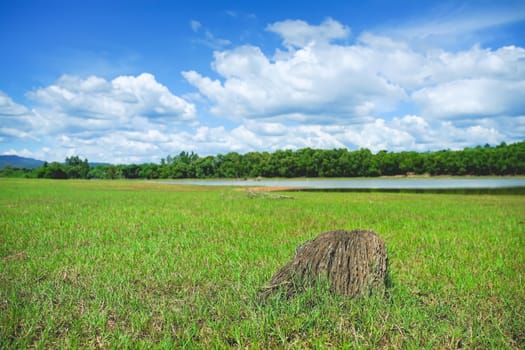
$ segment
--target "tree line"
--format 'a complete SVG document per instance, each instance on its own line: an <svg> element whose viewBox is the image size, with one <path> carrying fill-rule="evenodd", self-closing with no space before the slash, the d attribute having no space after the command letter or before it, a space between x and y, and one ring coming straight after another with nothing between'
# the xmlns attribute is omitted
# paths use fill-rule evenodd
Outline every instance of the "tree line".
<svg viewBox="0 0 525 350"><path fill-rule="evenodd" d="M269 177L367 177L409 175L525 175L525 141L511 144L502 143L496 146L485 145L456 151L452 150L444 150L429 152L416 152L410 151L396 152L380 151L375 154L365 148L353 151L344 148L327 150L307 148L296 150L280 150L273 152L252 152L241 154L234 152L202 157L193 152L183 151L174 156L169 155L161 160L160 164L151 163L120 165L103 165L90 166L87 159L82 160L77 156L67 157L64 163L45 163L42 167L21 173L27 177L65 179L72 178L95 179L171 179L194 178L246 178ZM0 175L8 176L5 168Z"/></svg>

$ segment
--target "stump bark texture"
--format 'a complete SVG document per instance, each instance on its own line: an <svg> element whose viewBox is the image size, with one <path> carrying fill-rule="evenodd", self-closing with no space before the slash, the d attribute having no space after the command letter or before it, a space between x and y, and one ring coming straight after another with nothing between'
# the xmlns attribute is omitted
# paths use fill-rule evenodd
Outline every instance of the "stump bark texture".
<svg viewBox="0 0 525 350"><path fill-rule="evenodd" d="M384 288L387 270L387 254L385 242L373 231L360 229L352 231L338 230L321 233L317 238L306 242L298 247L293 260L284 266L273 275L268 286L260 294L264 299L278 290L283 290L289 297L305 287L313 285L323 279L329 282L331 292L351 297L363 295Z"/></svg>

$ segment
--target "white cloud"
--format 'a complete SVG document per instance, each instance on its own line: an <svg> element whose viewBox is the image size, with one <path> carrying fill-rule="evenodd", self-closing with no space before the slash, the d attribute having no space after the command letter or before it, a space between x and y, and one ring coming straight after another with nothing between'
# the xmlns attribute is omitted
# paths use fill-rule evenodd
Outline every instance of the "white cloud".
<svg viewBox="0 0 525 350"><path fill-rule="evenodd" d="M157 82L154 76L146 73L136 76L120 76L110 81L94 76L84 79L74 76L63 76L55 84L32 91L27 95L42 106L38 109L43 116L47 118L52 128L65 128L77 126L89 130L106 130L116 126L129 125L142 119L146 119L154 123L159 120L173 122L184 122L196 119L196 109L194 105L177 96L173 95L165 86Z"/></svg>
<svg viewBox="0 0 525 350"><path fill-rule="evenodd" d="M26 114L30 111L24 106L16 103L7 95L4 92L0 91L0 117L13 116L17 116Z"/></svg>
<svg viewBox="0 0 525 350"><path fill-rule="evenodd" d="M28 138L32 138L31 133L22 130L18 127L0 127L0 141L3 141L9 138L18 138L23 139Z"/></svg>
<svg viewBox="0 0 525 350"><path fill-rule="evenodd" d="M364 33L359 36L357 45L349 46L359 53L369 70L369 74L378 74L409 91L462 79L475 79L479 78L515 81L523 81L525 77L525 48L513 46L506 46L496 49L483 49L477 44L466 50L456 51L446 51L442 49L417 50L405 42L369 33Z"/></svg>
<svg viewBox="0 0 525 350"><path fill-rule="evenodd" d="M367 123L356 125L290 125L253 120L248 120L229 130L223 127L200 126L184 131L176 128L171 130L117 130L91 137L75 134L47 137L42 143L51 146L47 149L34 151L30 155L40 159L61 161L67 156L77 154L92 161L107 161L117 163L136 163L154 161L159 162L161 158L169 154L174 155L183 150L196 152L201 155L224 153L232 151L243 153L254 151L274 151L280 149L297 149L305 147L329 149L346 147L352 149L366 147L375 152L384 149L392 151L414 150L423 151L447 148L456 149L484 143L497 144L503 141L508 141L508 130L523 131L524 116L519 122L512 118L506 119L507 127L499 129L489 120L480 120L477 124L467 127L459 127L450 121L434 121L430 123L420 116L409 115L388 121L378 118ZM10 148L9 154L29 155L27 151Z"/></svg>
<svg viewBox="0 0 525 350"><path fill-rule="evenodd" d="M288 131L288 127L283 123L269 122L259 122L248 120L245 123L246 127L254 132L258 135L273 136L283 136L287 135Z"/></svg>
<svg viewBox="0 0 525 350"><path fill-rule="evenodd" d="M227 46L231 45L231 41L227 39L218 38L214 36L209 30L205 31L205 38L200 41L203 44L215 50L222 49Z"/></svg>
<svg viewBox="0 0 525 350"><path fill-rule="evenodd" d="M71 155L79 155L85 157L91 161L108 161L118 163L128 163L149 161L153 155L160 151L159 143L145 140L137 134L119 131L105 134L99 137L87 139L73 135L69 136L63 135L58 138L54 141L54 149L52 153L44 156L48 159L52 159L60 161Z"/></svg>
<svg viewBox="0 0 525 350"><path fill-rule="evenodd" d="M522 141L525 131L525 48L510 46L491 49L476 45L453 51L442 48L422 48L405 39L368 32L360 34L352 43L345 42L351 33L349 28L330 18L318 25L311 25L306 22L289 20L268 25L267 30L280 36L283 46L270 55L254 44L223 49L229 42L217 39L197 21L190 22L191 28L216 49L211 65L216 74L213 78L193 70L182 72L183 76L198 92L176 96L150 74L118 77L112 80L96 77L63 76L54 84L34 90L28 94L35 104L25 107L0 91L0 139L3 147L0 152L11 151L48 160L59 160L76 153L93 161L106 161L118 163L157 161L162 157L185 150L204 155L230 152L269 151L286 148L368 148L375 152L384 149L395 151L453 149L487 143ZM37 140L43 148L35 150L23 145L14 147L10 140ZM204 107L198 119L196 104ZM206 119L205 106L214 119Z"/></svg>
<svg viewBox="0 0 525 350"><path fill-rule="evenodd" d="M93 76L84 79L76 76L63 76L54 84L31 91L28 95L37 105L31 110L15 103L5 94L0 95L0 117L3 122L0 128L0 138L13 140L31 138L51 146L51 153L44 150L36 152L50 160L62 160L66 156L76 152L83 153L85 157L97 160L110 161L117 159L124 159L124 154L147 158L158 149L157 145L172 141L171 132L178 126L190 126L196 122L197 115L195 105L171 93L167 87L157 82L154 76L146 73L136 76L121 76L109 81L99 77Z"/></svg>
<svg viewBox="0 0 525 350"><path fill-rule="evenodd" d="M377 119L372 123L365 125L357 131L352 130L348 130L345 136L347 141L357 146L367 148L375 152L385 149L391 150L402 149L409 149L414 147L414 137L406 130L393 127L387 124L385 120L381 119Z"/></svg>
<svg viewBox="0 0 525 350"><path fill-rule="evenodd" d="M315 137L305 133L291 125L302 123L311 128L319 127L319 132L330 144L365 147L373 149L437 149L440 143L453 148L465 142L474 142L475 137L481 138L483 144L487 140L502 141L512 133L513 141L521 138L511 131L525 111L525 49L513 45L489 50L476 45L462 51L447 51L443 49L422 49L412 46L410 42L370 33L362 33L353 44L336 44L330 40L348 37L349 29L333 20L328 20L315 27L305 22L289 20L268 25L268 30L280 35L287 50L277 50L273 56L268 56L257 46L240 46L232 49L215 52L212 66L219 78L206 77L195 71L183 72L183 76L211 103L210 112L217 116L241 122L259 138L265 138L263 145L283 144L271 137L263 125L281 125L290 133L292 129L302 138L286 136L286 140L294 140L296 145L323 144ZM331 137L331 132L321 133L327 125L336 125L346 128L345 138ZM504 118L509 121L504 125L488 125L487 121ZM416 114L398 118L400 108L407 109ZM238 129L239 136L248 140L255 136ZM250 141L251 147L258 147L254 141Z"/></svg>
<svg viewBox="0 0 525 350"><path fill-rule="evenodd" d="M21 157L35 157L35 153L25 148L21 150L17 150L12 148L11 149L7 149L2 152L2 155L17 155Z"/></svg>
<svg viewBox="0 0 525 350"><path fill-rule="evenodd" d="M257 18L257 16L255 14L251 13L246 13L237 11L229 10L228 10L224 13L228 16L235 19L252 20Z"/></svg>
<svg viewBox="0 0 525 350"><path fill-rule="evenodd" d="M460 149L472 145L476 145L488 143L491 144L497 144L504 141L503 136L500 132L493 128L489 128L479 125L475 125L465 128L456 127L452 122L442 122L441 129L442 135L446 135L445 141L450 145L449 148L456 149Z"/></svg>
<svg viewBox="0 0 525 350"><path fill-rule="evenodd" d="M279 55L271 59L265 56L259 48L251 46L243 46L230 50L215 53L212 66L225 81L213 80L194 71L183 72L183 76L214 104L211 109L212 114L234 118L269 118L278 116L282 118L296 119L298 113L304 121L324 115L329 118L337 117L341 120L357 120L368 117L372 114L393 110L398 102L403 100L407 97L404 90L384 77L371 70L367 63L366 51L360 51L359 48L334 45L324 46L310 45L293 51L286 57Z"/></svg>
<svg viewBox="0 0 525 350"><path fill-rule="evenodd" d="M453 6L445 2L432 9L430 14L422 15L410 21L383 29L383 31L392 36L400 37L415 41L419 44L425 41L442 43L443 41L462 40L461 37L471 39L471 35L487 29L503 25L511 24L525 19L525 6L523 3L515 2L510 6L504 2L495 2L492 4L481 6L473 1L473 6L468 4L464 4Z"/></svg>
<svg viewBox="0 0 525 350"><path fill-rule="evenodd" d="M525 81L512 81L485 79L470 79L468 80L458 80L441 84L434 87L424 88L415 92L413 95L413 100L421 106L426 116L444 118L451 117L476 118L481 116L485 117L490 116L519 114L525 111Z"/></svg>
<svg viewBox="0 0 525 350"><path fill-rule="evenodd" d="M193 42L203 45L215 50L219 50L224 48L230 45L231 41L226 39L218 38L208 29L202 26L201 22L194 20L190 20L190 26L193 32L198 34L198 38L193 39Z"/></svg>
<svg viewBox="0 0 525 350"><path fill-rule="evenodd" d="M333 40L338 39L344 39L348 37L350 33L350 29L339 22L327 17L327 19L317 26L308 24L307 22L300 20L287 20L279 22L276 22L267 26L267 30L275 33L281 36L283 40L283 44L288 47L304 47L311 44L319 44L328 43Z"/></svg>
<svg viewBox="0 0 525 350"><path fill-rule="evenodd" d="M202 26L200 22L196 20L191 20L190 22L190 26L193 31L194 32L198 32L201 27Z"/></svg>
<svg viewBox="0 0 525 350"><path fill-rule="evenodd" d="M19 104L12 100L12 98L0 91L0 141L3 142L13 139L30 139L35 138L30 131L35 127L39 126L34 124L39 117L25 106Z"/></svg>
<svg viewBox="0 0 525 350"><path fill-rule="evenodd" d="M390 121L382 119L376 119L368 123L348 126L342 125L295 125L283 126L284 133L276 133L260 131L269 127L268 123L257 121L249 121L240 125L229 131L222 128L214 128L202 127L193 135L187 133L185 141L188 144L192 143L197 146L192 149L204 154L214 154L235 151L243 153L256 150L274 151L280 149L297 149L306 147L327 149L336 148L368 148L375 153L383 149L393 151L415 150L419 151L436 150L447 148L458 149L482 143L498 144L505 140L505 136L491 125L484 125L484 121L466 128L456 126L449 121L438 121L429 123L420 116L408 115ZM269 124L273 127L278 126L277 122Z"/></svg>

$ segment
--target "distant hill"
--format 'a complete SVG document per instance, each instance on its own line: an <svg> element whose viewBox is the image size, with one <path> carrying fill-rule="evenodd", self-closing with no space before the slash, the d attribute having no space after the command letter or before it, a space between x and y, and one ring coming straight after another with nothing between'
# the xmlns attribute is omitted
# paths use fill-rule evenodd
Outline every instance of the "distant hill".
<svg viewBox="0 0 525 350"><path fill-rule="evenodd" d="M113 165L111 163L101 162L89 162L90 167L105 166Z"/></svg>
<svg viewBox="0 0 525 350"><path fill-rule="evenodd" d="M14 168L21 168L32 169L37 168L43 165L44 161L12 155L0 155L0 168L5 168L6 166L10 166Z"/></svg>

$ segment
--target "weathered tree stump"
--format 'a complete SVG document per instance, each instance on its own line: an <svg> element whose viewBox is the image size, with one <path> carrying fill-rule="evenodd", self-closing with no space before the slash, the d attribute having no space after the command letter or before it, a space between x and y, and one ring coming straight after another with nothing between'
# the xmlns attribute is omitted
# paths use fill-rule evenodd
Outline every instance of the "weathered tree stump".
<svg viewBox="0 0 525 350"><path fill-rule="evenodd" d="M329 282L331 292L350 297L354 297L370 293L376 290L382 290L385 284L387 269L387 255L385 242L373 231L357 229L352 231L338 230L322 233L316 238L306 242L297 248L294 259L274 274L270 281L268 286L264 288L260 295L264 299L280 289L289 297L304 288L313 285L323 279Z"/></svg>

